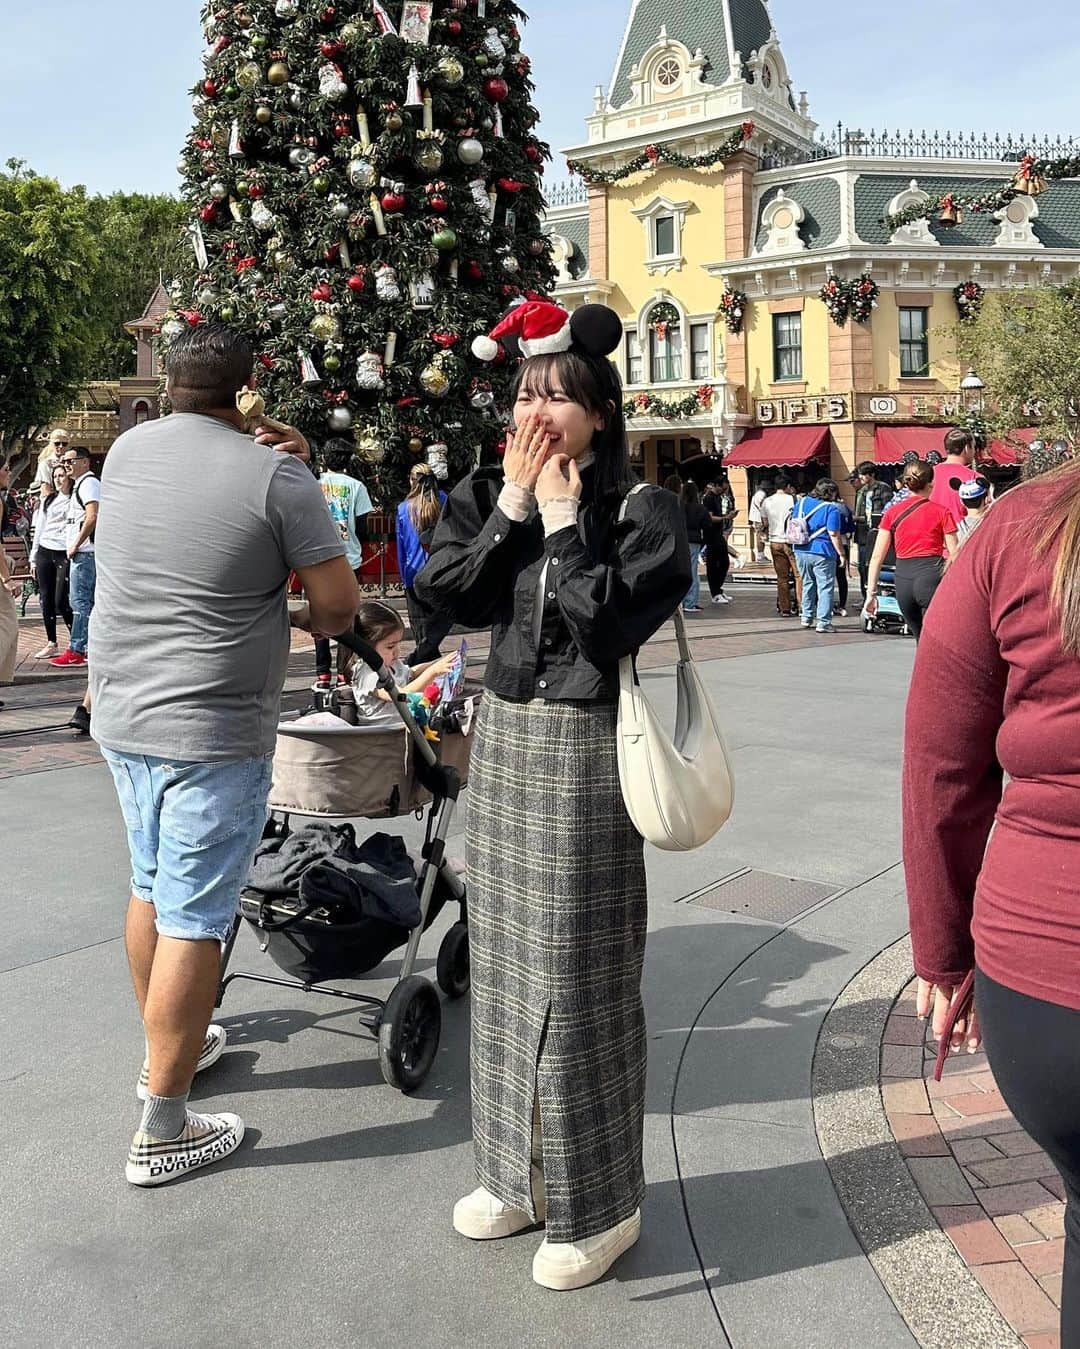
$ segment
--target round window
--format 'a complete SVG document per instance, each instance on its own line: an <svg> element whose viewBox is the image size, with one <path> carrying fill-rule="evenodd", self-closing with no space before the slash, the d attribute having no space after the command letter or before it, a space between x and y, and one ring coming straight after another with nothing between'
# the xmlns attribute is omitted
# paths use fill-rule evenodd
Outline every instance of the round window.
<svg viewBox="0 0 1080 1349"><path fill-rule="evenodd" d="M666 58L661 61L656 70L655 80L658 85L664 88L671 88L679 82L682 73L680 62L674 58Z"/></svg>
<svg viewBox="0 0 1080 1349"><path fill-rule="evenodd" d="M766 90L771 89L774 81L774 77L772 68L770 64L766 63L763 67L762 72L762 81L763 85Z"/></svg>

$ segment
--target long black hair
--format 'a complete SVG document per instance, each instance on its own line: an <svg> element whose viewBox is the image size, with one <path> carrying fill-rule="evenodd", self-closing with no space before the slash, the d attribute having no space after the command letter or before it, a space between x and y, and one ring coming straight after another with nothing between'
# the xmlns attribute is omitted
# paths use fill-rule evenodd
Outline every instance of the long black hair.
<svg viewBox="0 0 1080 1349"><path fill-rule="evenodd" d="M596 461L596 498L612 493L622 495L639 480L631 469L623 405L623 388L617 368L606 357L591 357L571 351L537 356L527 359L518 372L512 392L514 402L522 388L535 396L549 397L557 390L590 413L603 418L603 427L595 432L592 446Z"/></svg>

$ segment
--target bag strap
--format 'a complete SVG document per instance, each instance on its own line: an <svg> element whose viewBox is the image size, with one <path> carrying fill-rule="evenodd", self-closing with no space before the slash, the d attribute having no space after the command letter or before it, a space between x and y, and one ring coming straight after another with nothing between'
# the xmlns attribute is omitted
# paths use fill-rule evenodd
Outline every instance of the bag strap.
<svg viewBox="0 0 1080 1349"><path fill-rule="evenodd" d="M892 532L896 532L900 524L916 511L919 507L928 504L927 499L921 498L906 509L897 517L892 526Z"/></svg>
<svg viewBox="0 0 1080 1349"><path fill-rule="evenodd" d="M693 658L688 642L685 623L681 610L681 606L677 606L674 615L675 630L681 663L693 662ZM651 484L644 482L640 482L631 487L623 498L617 519L620 524L625 521L631 497L650 489ZM625 658L632 664L631 658Z"/></svg>

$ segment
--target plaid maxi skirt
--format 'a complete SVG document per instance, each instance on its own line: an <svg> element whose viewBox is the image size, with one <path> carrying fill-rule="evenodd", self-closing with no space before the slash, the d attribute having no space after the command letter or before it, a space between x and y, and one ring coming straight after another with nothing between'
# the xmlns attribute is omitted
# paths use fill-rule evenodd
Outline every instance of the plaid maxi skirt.
<svg viewBox="0 0 1080 1349"><path fill-rule="evenodd" d="M539 1104L547 1201L547 1238L554 1242L580 1241L604 1231L631 1215L643 1199L642 1145L646 1070L645 1020L640 990L646 937L647 909L643 843L625 811L618 775L614 706L589 703L510 702L487 693L479 716L467 795L467 842L472 999L471 1073L474 1146L479 1183L504 1203L535 1216L530 1181L534 1100Z"/></svg>

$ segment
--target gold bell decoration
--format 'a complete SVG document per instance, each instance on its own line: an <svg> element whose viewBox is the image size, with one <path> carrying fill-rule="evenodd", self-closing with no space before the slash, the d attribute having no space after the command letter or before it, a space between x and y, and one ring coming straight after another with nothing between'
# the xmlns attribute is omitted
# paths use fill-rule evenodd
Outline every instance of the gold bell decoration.
<svg viewBox="0 0 1080 1349"><path fill-rule="evenodd" d="M952 228L963 222L963 211L957 204L953 195L949 193L940 201L941 208L937 223L941 226Z"/></svg>
<svg viewBox="0 0 1080 1349"><path fill-rule="evenodd" d="M1027 154L1021 162L1013 179L1012 186L1019 194L1035 197L1042 194L1047 188L1046 180L1035 171L1035 161L1033 156Z"/></svg>

